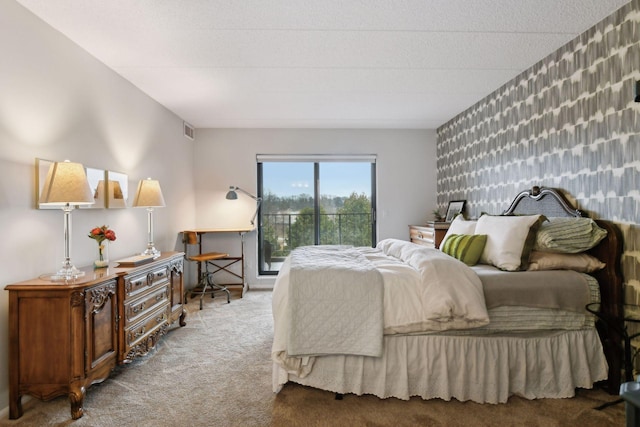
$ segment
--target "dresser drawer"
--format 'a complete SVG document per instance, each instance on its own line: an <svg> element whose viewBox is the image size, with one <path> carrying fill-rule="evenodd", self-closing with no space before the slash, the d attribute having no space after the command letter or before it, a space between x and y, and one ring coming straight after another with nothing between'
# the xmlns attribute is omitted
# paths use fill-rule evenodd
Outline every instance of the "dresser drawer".
<svg viewBox="0 0 640 427"><path fill-rule="evenodd" d="M166 265L138 273L125 277L124 284L125 294L126 298L130 298L140 294L152 287L169 282L169 270Z"/></svg>
<svg viewBox="0 0 640 427"><path fill-rule="evenodd" d="M152 287L150 292L143 294L139 297L134 299L133 298L127 299L124 305L124 313L126 325L129 325L136 322L158 306L163 303L169 301L169 288L168 284L163 284L165 285Z"/></svg>
<svg viewBox="0 0 640 427"><path fill-rule="evenodd" d="M410 238L411 242L425 246L431 247L435 247L435 231L436 230L424 227L412 226L410 228Z"/></svg>
<svg viewBox="0 0 640 427"><path fill-rule="evenodd" d="M432 248L438 248L451 223L441 222L429 222L425 225L409 225L410 235L410 241L417 244Z"/></svg>
<svg viewBox="0 0 640 427"><path fill-rule="evenodd" d="M125 353L129 353L134 347L140 343L144 343L145 351L152 347L148 345L144 342L150 337L153 337L154 341L157 337L157 332L164 327L166 328L168 318L169 310L170 309L168 300L166 300L155 309L149 312L147 316L143 317L140 321L125 328Z"/></svg>

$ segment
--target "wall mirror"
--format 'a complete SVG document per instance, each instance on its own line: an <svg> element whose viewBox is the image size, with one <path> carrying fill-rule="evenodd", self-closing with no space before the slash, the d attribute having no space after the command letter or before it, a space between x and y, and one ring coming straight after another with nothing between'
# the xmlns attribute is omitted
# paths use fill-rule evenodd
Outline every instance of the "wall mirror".
<svg viewBox="0 0 640 427"><path fill-rule="evenodd" d="M97 209L106 207L105 198L106 193L105 186L105 180L106 174L104 170L89 167L85 167L85 170L90 187L92 192L94 196L94 205L88 205L80 206L80 208L85 209Z"/></svg>
<svg viewBox="0 0 640 427"><path fill-rule="evenodd" d="M106 208L127 208L128 190L128 177L126 174L112 171L106 171L106 195L107 193L106 204Z"/></svg>
<svg viewBox="0 0 640 427"><path fill-rule="evenodd" d="M49 168L55 162L48 160L44 159L36 158L35 169L36 176L35 183L35 205L37 209L60 209L60 206L55 206L43 204L40 204L40 196L42 192Z"/></svg>

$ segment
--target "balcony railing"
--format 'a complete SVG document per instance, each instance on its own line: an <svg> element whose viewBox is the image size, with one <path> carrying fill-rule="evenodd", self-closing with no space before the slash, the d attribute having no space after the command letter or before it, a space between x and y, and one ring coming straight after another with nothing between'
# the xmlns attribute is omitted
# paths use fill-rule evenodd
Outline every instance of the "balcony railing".
<svg viewBox="0 0 640 427"><path fill-rule="evenodd" d="M264 239L269 243L266 244L271 250L263 253L267 262L267 255L271 254L271 260L279 261L288 255L295 247L315 244L314 231L314 214L279 213L275 214L262 214L262 227ZM325 245L334 244L338 245L371 246L372 242L371 213L340 213L330 214L322 213L320 218L319 243Z"/></svg>

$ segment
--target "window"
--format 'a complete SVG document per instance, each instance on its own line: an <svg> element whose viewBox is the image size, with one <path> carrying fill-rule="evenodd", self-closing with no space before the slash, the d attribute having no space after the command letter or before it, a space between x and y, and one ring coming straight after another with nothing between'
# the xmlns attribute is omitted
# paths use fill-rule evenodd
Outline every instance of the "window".
<svg viewBox="0 0 640 427"><path fill-rule="evenodd" d="M291 250L299 246L337 244L359 246L374 246L375 239L375 156L280 156L258 155L258 192L263 201L260 207L258 237L259 275L277 274L282 263Z"/></svg>

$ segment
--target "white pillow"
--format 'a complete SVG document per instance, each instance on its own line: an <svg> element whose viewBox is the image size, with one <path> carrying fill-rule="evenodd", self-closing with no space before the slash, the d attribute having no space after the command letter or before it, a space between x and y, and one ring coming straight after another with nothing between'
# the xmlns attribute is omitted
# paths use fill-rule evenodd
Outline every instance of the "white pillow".
<svg viewBox="0 0 640 427"><path fill-rule="evenodd" d="M467 220L461 215L457 215L451 223L440 244L438 248L443 248L446 240L450 235L455 234L471 235L476 234L475 230L477 222L476 220Z"/></svg>
<svg viewBox="0 0 640 427"><path fill-rule="evenodd" d="M500 269L508 271L515 271L527 268L529 256L535 240L535 234L541 221L544 217L540 215L504 216L482 215L478 220L475 230L475 234L487 234L487 241L480 259L480 263L493 265Z"/></svg>

